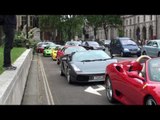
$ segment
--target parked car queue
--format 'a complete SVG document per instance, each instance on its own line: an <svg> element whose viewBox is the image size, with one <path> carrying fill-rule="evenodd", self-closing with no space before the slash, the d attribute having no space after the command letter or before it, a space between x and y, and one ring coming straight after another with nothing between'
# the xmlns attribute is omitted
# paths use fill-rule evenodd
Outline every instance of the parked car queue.
<svg viewBox="0 0 160 120"><path fill-rule="evenodd" d="M130 53L139 57L135 60L131 60L118 62L117 59L114 59L105 52L101 50L87 50L81 46L62 46L57 48L57 54L59 50L64 53L59 56L59 63L61 72L60 73L61 76L65 76L69 84L76 82L95 82L104 81L106 88L106 95L109 102L113 102L117 100L123 104L130 105L160 105L160 94L156 91L159 91L160 82L160 62L159 58L150 58L154 56L149 54L150 50L149 49L147 53L147 48L158 49L160 44L159 45L159 40L152 40L147 43L147 45L144 45L141 50L138 47L131 39L127 38L119 38L119 40L113 40L110 44L114 44L112 42L120 41L118 46L122 50L119 54L124 57ZM114 53L117 53L112 51L113 49L111 45L109 51ZM155 57L159 57L159 51L155 55ZM57 55L55 56L56 60L57 60ZM141 57L141 51L143 55ZM135 52L132 52L132 48L133 50ZM50 55L53 56L53 53ZM79 50L77 49L82 48Z"/></svg>

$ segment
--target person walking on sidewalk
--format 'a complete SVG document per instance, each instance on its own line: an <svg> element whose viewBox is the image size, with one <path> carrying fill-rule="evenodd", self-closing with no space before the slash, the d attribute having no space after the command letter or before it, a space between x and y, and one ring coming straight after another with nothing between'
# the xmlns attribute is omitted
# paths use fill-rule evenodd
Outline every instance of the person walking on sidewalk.
<svg viewBox="0 0 160 120"><path fill-rule="evenodd" d="M11 51L13 47L13 43L15 32L16 27L17 23L16 15L4 15L3 18L4 16L4 21L2 25L3 31L5 35L4 46L4 57L3 68L6 70L16 70L17 67L13 66L11 63Z"/></svg>

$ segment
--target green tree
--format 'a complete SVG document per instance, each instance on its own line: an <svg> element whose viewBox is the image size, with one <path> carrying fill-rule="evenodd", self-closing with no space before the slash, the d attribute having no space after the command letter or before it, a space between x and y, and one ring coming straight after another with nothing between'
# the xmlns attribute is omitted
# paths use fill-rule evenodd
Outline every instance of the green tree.
<svg viewBox="0 0 160 120"><path fill-rule="evenodd" d="M119 29L117 30L120 30L122 26L122 20L120 15L102 15L101 18L102 25L105 33L105 38L108 39L107 32L108 34L108 29L110 28L114 28L112 27L116 28L115 27ZM118 33L121 33L122 36L122 31Z"/></svg>
<svg viewBox="0 0 160 120"><path fill-rule="evenodd" d="M83 17L78 15L42 15L38 17L40 18L39 19L40 29L44 31L49 31L54 34L53 35L52 39L55 39L57 35L58 39L67 39L69 40L72 39L75 35L79 35L82 31ZM55 34L56 33L58 34Z"/></svg>
<svg viewBox="0 0 160 120"><path fill-rule="evenodd" d="M84 24L83 17L84 16L76 15L64 15L63 18L63 20L62 20L64 24L63 23L64 26L62 27L66 30L63 32L67 33L69 41L70 40L73 38L75 37L73 36L79 36L77 35L82 34L82 25Z"/></svg>
<svg viewBox="0 0 160 120"><path fill-rule="evenodd" d="M49 39L55 40L56 38L56 32L57 26L58 26L60 22L60 17L62 16L58 15L40 15L39 18L39 24L40 28L43 32L47 32L50 33L51 36L49 36L50 38Z"/></svg>
<svg viewBox="0 0 160 120"><path fill-rule="evenodd" d="M94 36L96 40L97 31L98 27L101 27L102 26L101 17L100 15L87 15L86 18L88 22L88 26L89 25L93 28L94 32Z"/></svg>

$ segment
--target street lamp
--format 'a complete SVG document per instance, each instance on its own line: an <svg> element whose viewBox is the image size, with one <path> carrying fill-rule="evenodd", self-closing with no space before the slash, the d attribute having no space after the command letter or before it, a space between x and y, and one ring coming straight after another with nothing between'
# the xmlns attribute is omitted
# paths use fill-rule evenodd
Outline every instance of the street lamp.
<svg viewBox="0 0 160 120"><path fill-rule="evenodd" d="M28 40L28 15L26 15L26 37Z"/></svg>

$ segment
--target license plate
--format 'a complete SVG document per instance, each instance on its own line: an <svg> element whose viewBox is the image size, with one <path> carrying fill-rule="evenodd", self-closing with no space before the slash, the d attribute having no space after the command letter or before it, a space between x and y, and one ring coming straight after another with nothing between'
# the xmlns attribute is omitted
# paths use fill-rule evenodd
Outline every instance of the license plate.
<svg viewBox="0 0 160 120"><path fill-rule="evenodd" d="M99 78L99 80L104 79L104 75L102 76L94 76L93 78L94 80L98 80Z"/></svg>
<svg viewBox="0 0 160 120"><path fill-rule="evenodd" d="M137 53L137 51L131 51L131 53Z"/></svg>

